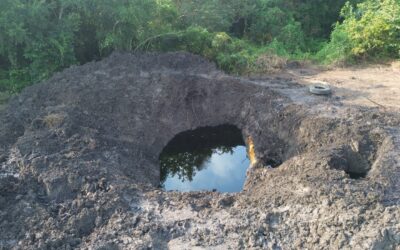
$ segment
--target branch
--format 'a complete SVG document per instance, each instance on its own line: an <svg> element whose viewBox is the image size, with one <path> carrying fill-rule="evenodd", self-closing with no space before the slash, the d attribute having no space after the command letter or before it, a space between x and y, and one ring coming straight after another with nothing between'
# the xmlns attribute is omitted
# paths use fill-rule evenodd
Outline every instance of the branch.
<svg viewBox="0 0 400 250"><path fill-rule="evenodd" d="M185 31L180 31L178 32L173 32L161 34L151 37L150 37L138 44L134 50L133 51L135 52L141 47L152 40L155 39L165 36L170 35L177 35L182 33Z"/></svg>

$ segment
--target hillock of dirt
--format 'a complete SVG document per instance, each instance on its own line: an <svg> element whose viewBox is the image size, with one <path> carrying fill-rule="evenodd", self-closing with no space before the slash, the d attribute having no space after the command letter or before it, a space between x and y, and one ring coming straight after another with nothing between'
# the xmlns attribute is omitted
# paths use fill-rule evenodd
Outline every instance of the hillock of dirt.
<svg viewBox="0 0 400 250"><path fill-rule="evenodd" d="M116 53L104 60L70 68L55 75L47 81L28 88L10 101L5 111L0 111L0 249L279 249L397 249L400 244L400 120L398 114L359 106L345 107L335 96L325 97L309 96L304 86L290 79L272 78L253 80L229 76L217 70L214 65L199 57L187 53L143 54L132 55ZM223 194L216 192L166 192L158 188L160 177L158 157L164 146L178 133L195 128L231 124L241 129L243 136L254 141L257 162L249 171L243 192L235 194ZM300 96L304 96L304 103L298 101ZM277 168L266 167L273 162Z"/></svg>

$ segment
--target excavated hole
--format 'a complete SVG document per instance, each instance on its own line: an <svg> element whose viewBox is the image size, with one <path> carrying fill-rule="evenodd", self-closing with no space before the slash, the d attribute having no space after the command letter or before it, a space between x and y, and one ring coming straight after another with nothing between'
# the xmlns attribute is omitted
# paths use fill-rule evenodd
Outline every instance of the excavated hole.
<svg viewBox="0 0 400 250"><path fill-rule="evenodd" d="M328 163L331 168L334 169L343 171L348 174L349 178L354 179L362 179L368 176L369 171L372 169L377 160L380 153L379 152L385 137L382 133L372 132L371 133L365 134L357 140L352 140L351 143L334 149L331 152Z"/></svg>
<svg viewBox="0 0 400 250"><path fill-rule="evenodd" d="M166 190L191 191L210 190L224 192L237 192L241 191L246 177L246 171L250 164L247 154L246 146L240 129L232 125L222 125L214 127L203 127L193 130L183 132L175 136L167 145L159 156L161 172L161 186Z"/></svg>
<svg viewBox="0 0 400 250"><path fill-rule="evenodd" d="M357 152L353 150L350 146L344 146L340 148L333 151L335 152L331 156L328 163L331 168L344 171L352 179L361 179L366 177L371 168L371 163L365 156L362 152Z"/></svg>

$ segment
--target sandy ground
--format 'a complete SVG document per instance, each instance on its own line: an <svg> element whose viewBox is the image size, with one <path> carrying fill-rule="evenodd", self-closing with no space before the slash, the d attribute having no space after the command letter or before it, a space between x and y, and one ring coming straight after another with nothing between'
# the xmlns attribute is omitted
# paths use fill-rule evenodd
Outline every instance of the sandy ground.
<svg viewBox="0 0 400 250"><path fill-rule="evenodd" d="M337 68L326 70L314 66L310 66L292 70L289 70L282 75L285 77L292 77L297 81L303 84L308 85L321 81L327 83L332 87L334 96L338 96L344 104L373 107L378 107L387 110L398 111L400 108L400 67L397 62L390 65L371 65L363 67Z"/></svg>

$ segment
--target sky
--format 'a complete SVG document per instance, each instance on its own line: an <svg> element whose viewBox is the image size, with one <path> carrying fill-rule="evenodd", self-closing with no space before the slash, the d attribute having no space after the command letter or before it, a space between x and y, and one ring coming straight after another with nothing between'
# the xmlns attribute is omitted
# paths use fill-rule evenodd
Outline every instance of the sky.
<svg viewBox="0 0 400 250"><path fill-rule="evenodd" d="M209 161L205 162L206 166L194 176L192 181L187 180L183 182L176 176L168 176L164 184L164 186L167 191L172 190L185 191L183 192L192 191L211 190L215 189L220 192L241 192L246 176L246 171L250 164L248 157L247 159L246 146L238 146L233 149L233 154L227 153L219 155L220 154L213 154Z"/></svg>

